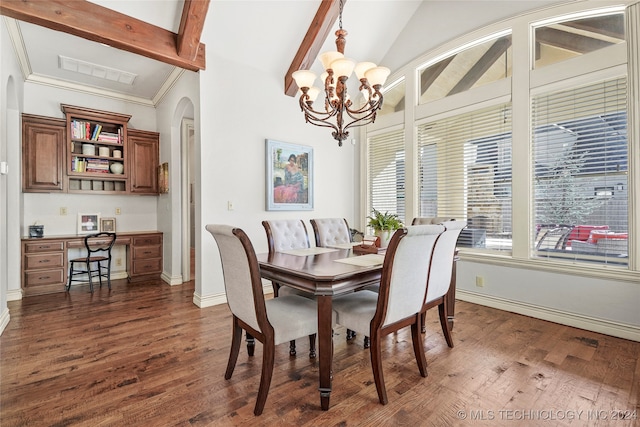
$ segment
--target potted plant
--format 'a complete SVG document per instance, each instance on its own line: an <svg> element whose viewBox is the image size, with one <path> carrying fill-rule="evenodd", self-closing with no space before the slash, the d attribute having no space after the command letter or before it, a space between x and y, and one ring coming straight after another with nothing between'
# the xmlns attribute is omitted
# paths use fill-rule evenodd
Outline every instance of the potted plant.
<svg viewBox="0 0 640 427"><path fill-rule="evenodd" d="M403 224L397 215L392 213L387 212L383 213L373 208L373 214L367 217L369 220L368 225L374 229L376 236L380 238L380 247L386 247L394 232L398 229L403 227Z"/></svg>

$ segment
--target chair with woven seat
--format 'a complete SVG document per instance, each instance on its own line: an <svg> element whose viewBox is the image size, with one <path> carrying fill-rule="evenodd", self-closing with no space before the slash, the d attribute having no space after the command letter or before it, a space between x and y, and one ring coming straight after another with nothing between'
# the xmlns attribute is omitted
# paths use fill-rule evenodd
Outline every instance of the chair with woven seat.
<svg viewBox="0 0 640 427"><path fill-rule="evenodd" d="M269 220L261 221L266 233L269 252L270 254L290 250L310 248L309 238L306 227L303 221L299 219L288 219L284 220ZM279 297L283 295L299 295L308 298L314 298L309 294L276 282L272 282L274 293L274 297ZM310 346L309 357L316 357L315 344L315 335L310 335L309 340ZM296 348L295 339L290 342L290 355L296 355Z"/></svg>
<svg viewBox="0 0 640 427"><path fill-rule="evenodd" d="M448 308L445 298L451 285L455 259L456 245L461 232L467 225L466 221L446 221L441 223L445 226L445 230L438 239L433 250L432 261L421 323L424 330L426 311L431 308L437 306L438 308L440 321L444 336L448 346L452 348L454 346L451 334L450 325L448 321Z"/></svg>
<svg viewBox="0 0 640 427"><path fill-rule="evenodd" d="M239 354L243 329L263 344L263 357L260 384L254 414L259 415L263 412L273 373L276 345L301 337L317 334L317 305L313 300L296 295L288 295L265 300L263 292L259 266L253 246L249 238L241 229L226 225L216 225L210 224L205 227L215 239L221 258L226 296L233 319L232 343L224 379L229 380L232 376Z"/></svg>
<svg viewBox="0 0 640 427"><path fill-rule="evenodd" d="M421 315L424 305L431 262L431 256L435 243L445 228L441 225L422 225L403 228L395 232L388 246L383 265L379 293L367 290L355 292L333 300L333 308L337 315L337 323L370 337L371 365L380 403L384 404L388 402L382 369L382 338L405 327L410 326L414 353L421 376L426 377L426 359L421 330Z"/></svg>
<svg viewBox="0 0 640 427"><path fill-rule="evenodd" d="M85 282L87 278L90 288L90 292L94 292L93 285L93 278L98 277L101 288L103 276L107 280L108 288L111 289L111 262L112 260L111 251L116 239L116 234L109 232L102 232L100 233L89 234L84 237L84 244L86 252L86 256L74 258L70 260L69 275L66 291L70 290L72 282ZM79 268L76 264L84 264L84 268ZM91 267L95 264L95 268ZM79 279L77 275L81 275Z"/></svg>

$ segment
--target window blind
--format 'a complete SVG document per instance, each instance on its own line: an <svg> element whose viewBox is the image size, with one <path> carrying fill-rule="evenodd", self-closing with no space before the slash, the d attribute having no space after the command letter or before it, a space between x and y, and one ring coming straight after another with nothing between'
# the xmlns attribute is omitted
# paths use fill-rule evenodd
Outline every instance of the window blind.
<svg viewBox="0 0 640 427"><path fill-rule="evenodd" d="M511 251L511 104L507 103L420 125L417 130L418 144L420 217L448 217L467 220L468 226L461 236L458 245L504 251Z"/></svg>
<svg viewBox="0 0 640 427"><path fill-rule="evenodd" d="M534 216L533 231L536 257L564 257L582 261L628 264L628 154L626 96L626 78L617 78L567 90L544 93L532 99L533 148ZM554 228L561 229L549 244L544 242L543 233Z"/></svg>
<svg viewBox="0 0 640 427"><path fill-rule="evenodd" d="M405 213L405 163L404 140L404 130L402 129L370 137L368 143L368 170L369 212L375 209L381 212L396 213L402 221L406 222Z"/></svg>

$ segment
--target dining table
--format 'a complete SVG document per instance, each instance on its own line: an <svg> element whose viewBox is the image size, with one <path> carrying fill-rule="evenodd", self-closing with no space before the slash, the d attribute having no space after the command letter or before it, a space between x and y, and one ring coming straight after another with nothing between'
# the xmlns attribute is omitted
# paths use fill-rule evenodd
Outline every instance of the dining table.
<svg viewBox="0 0 640 427"><path fill-rule="evenodd" d="M379 285L385 253L357 255L350 245L340 245L333 248L324 248L316 247L280 252L262 253L257 255L262 278L269 280L276 285L286 285L315 296L317 303L318 329L317 339L318 343L319 389L322 410L328 410L330 405L333 350L332 340L333 335L332 308L332 301L334 297L353 292L371 285ZM445 298L448 307L450 328L453 324L455 293L455 273L452 279L453 284Z"/></svg>

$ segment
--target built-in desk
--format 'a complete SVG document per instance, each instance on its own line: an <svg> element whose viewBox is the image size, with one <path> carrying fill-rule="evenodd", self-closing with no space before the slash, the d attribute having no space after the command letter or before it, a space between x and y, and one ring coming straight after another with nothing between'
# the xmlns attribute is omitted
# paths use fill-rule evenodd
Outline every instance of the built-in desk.
<svg viewBox="0 0 640 427"><path fill-rule="evenodd" d="M39 238L22 237L21 242L21 271L23 296L59 292L63 292L67 283L68 265L68 249L84 248L84 235L58 235ZM159 276L162 272L162 233L157 231L140 231L138 232L118 232L115 245L123 245L127 247L127 262L126 267L129 281L137 281Z"/></svg>

